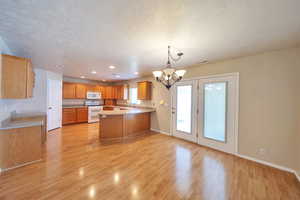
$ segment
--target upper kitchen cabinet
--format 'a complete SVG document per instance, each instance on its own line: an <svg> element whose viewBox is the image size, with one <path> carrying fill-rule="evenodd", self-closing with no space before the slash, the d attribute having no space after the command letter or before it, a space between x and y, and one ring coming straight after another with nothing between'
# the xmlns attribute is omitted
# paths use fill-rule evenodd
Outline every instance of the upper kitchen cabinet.
<svg viewBox="0 0 300 200"><path fill-rule="evenodd" d="M121 100L127 100L128 98L128 85L118 85L120 86L115 86L116 89L116 93L115 98Z"/></svg>
<svg viewBox="0 0 300 200"><path fill-rule="evenodd" d="M86 85L82 84L76 84L76 98L81 99L86 99L87 88Z"/></svg>
<svg viewBox="0 0 300 200"><path fill-rule="evenodd" d="M99 89L100 88L96 85L86 85L86 91L89 92L100 92Z"/></svg>
<svg viewBox="0 0 300 200"><path fill-rule="evenodd" d="M0 98L5 99L20 99L29 98L33 96L33 92L35 75L33 71L32 65L30 59L22 58L14 56L6 55L2 54L0 57L0 87L1 89L0 94Z"/></svg>
<svg viewBox="0 0 300 200"><path fill-rule="evenodd" d="M152 83L149 81L143 81L141 82L137 82L138 91L137 98L139 100L151 100L151 91L152 87L151 89Z"/></svg>
<svg viewBox="0 0 300 200"><path fill-rule="evenodd" d="M112 86L105 86L105 94L104 98L107 99L114 99L114 90Z"/></svg>
<svg viewBox="0 0 300 200"><path fill-rule="evenodd" d="M76 85L77 84L73 83L64 82L63 85L63 98L66 99L75 99L76 97Z"/></svg>
<svg viewBox="0 0 300 200"><path fill-rule="evenodd" d="M98 90L101 94L101 98L104 99L105 97L105 87L103 86L98 85L97 88L98 86Z"/></svg>

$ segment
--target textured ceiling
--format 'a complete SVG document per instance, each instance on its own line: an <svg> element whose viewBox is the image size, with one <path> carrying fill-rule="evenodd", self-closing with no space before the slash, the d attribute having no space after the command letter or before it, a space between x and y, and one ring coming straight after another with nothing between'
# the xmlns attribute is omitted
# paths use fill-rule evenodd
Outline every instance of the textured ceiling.
<svg viewBox="0 0 300 200"><path fill-rule="evenodd" d="M166 61L166 51L169 44L186 53L177 67L191 65L206 60L211 61L251 54L268 50L290 47L300 43L300 23L299 16L300 0L145 0L16 0L1 0L0 9L0 35L7 44L16 55L32 58L35 67L39 67L56 71L62 70L65 75L76 77L83 75L91 79L117 79L112 73L120 74L120 79L135 78L134 71L140 72L140 76L150 74L152 70L162 68ZM110 64L117 67L113 70L109 69ZM97 74L91 74L91 70L96 70Z"/></svg>

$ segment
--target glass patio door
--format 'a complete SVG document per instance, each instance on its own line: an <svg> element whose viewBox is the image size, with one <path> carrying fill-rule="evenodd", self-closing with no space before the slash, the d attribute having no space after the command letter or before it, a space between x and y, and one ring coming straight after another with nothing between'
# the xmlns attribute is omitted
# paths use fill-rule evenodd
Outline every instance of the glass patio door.
<svg viewBox="0 0 300 200"><path fill-rule="evenodd" d="M174 85L172 91L172 116L173 124L172 131L174 136L195 142L197 141L196 130L195 118L197 117L196 111L197 97L196 99L197 93L197 81L182 81Z"/></svg>
<svg viewBox="0 0 300 200"><path fill-rule="evenodd" d="M232 73L234 74L220 75L200 78L176 83L172 89L172 135L193 142L229 153L233 153L237 152L238 112L238 74Z"/></svg>
<svg viewBox="0 0 300 200"><path fill-rule="evenodd" d="M198 83L199 92L198 99L198 110L199 110L197 123L198 125L198 143L202 145L206 146L226 152L231 153L235 153L237 146L236 136L237 110L238 106L237 93L237 81L236 77L232 76L225 76L223 77L200 79Z"/></svg>

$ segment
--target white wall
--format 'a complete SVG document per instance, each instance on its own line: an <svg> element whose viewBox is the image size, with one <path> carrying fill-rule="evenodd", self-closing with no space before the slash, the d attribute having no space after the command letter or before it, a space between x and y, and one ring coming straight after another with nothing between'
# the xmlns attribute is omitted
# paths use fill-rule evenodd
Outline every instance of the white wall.
<svg viewBox="0 0 300 200"><path fill-rule="evenodd" d="M41 112L46 113L47 109L47 80L48 78L52 78L62 80L62 75L47 71L42 69L36 68L34 68L35 76L35 86L33 90L33 97L28 99L0 99L0 122L10 117L11 113L15 111L18 113L31 112ZM13 54L12 53L0 36L0 53L11 54Z"/></svg>
<svg viewBox="0 0 300 200"><path fill-rule="evenodd" d="M300 127L299 123L300 117L300 110L296 109L300 106L297 96L299 92L300 80L300 48L292 48L278 51L274 51L240 58L226 60L208 64L191 66L187 68L186 78L228 73L236 72L240 72L240 101L239 124L239 142L238 153L244 155L276 164L300 171ZM151 77L144 77L146 78L128 81L131 86L137 81L144 80L149 80L153 82L153 94L152 101L147 102L147 104L154 103L157 111L151 118L151 128L165 132L170 132L170 92L159 84ZM163 100L168 104L164 106L159 105L159 100ZM266 152L263 154L258 153L260 148L264 148Z"/></svg>
<svg viewBox="0 0 300 200"><path fill-rule="evenodd" d="M2 40L1 35L0 37L0 53L9 54L11 54L12 53L10 49L8 47L6 43Z"/></svg>

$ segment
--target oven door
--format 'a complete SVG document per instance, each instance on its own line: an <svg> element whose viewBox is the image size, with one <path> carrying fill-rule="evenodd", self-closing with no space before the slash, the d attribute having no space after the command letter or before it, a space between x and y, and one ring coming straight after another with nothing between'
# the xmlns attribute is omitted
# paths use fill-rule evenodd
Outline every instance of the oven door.
<svg viewBox="0 0 300 200"><path fill-rule="evenodd" d="M101 107L99 106L89 106L88 109L88 123L92 123L100 121L99 120L99 113L101 109Z"/></svg>

